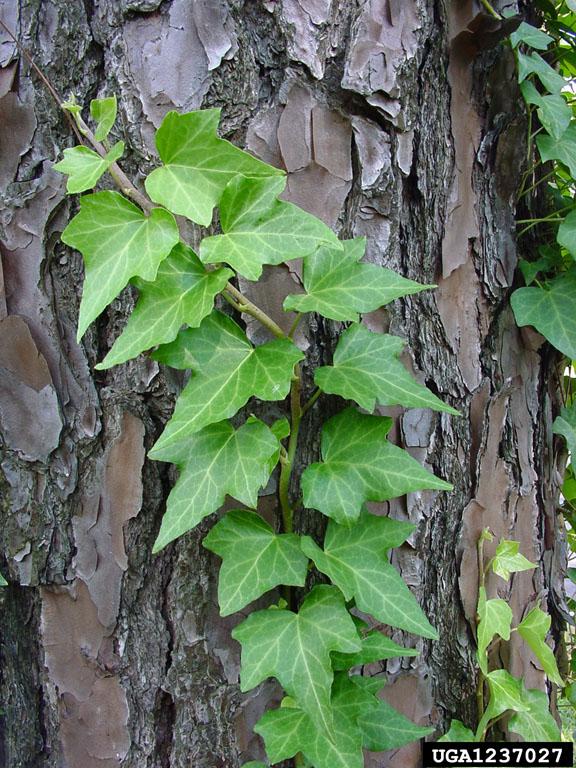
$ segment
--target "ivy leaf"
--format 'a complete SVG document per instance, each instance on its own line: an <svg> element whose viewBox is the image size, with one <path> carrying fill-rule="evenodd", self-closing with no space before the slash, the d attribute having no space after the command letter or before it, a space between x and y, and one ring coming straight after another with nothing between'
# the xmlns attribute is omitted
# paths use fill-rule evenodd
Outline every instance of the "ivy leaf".
<svg viewBox="0 0 576 768"><path fill-rule="evenodd" d="M576 274L572 272L564 272L554 279L547 282L541 287L520 288L511 295L511 303L518 326L532 325L556 348L571 359L576 359Z"/></svg>
<svg viewBox="0 0 576 768"><path fill-rule="evenodd" d="M553 42L553 38L541 30L523 21L514 33L510 35L511 44L515 48L522 42L532 48L542 50L546 50L549 44Z"/></svg>
<svg viewBox="0 0 576 768"><path fill-rule="evenodd" d="M493 599L487 600L485 587L479 587L478 611L479 619L477 638L477 657L480 668L484 674L488 675L488 663L486 655L486 650L497 633L503 640L509 640L513 615L510 607L503 599Z"/></svg>
<svg viewBox="0 0 576 768"><path fill-rule="evenodd" d="M242 659L241 688L243 692L253 688L268 677L276 677L285 690L311 718L315 726L326 733L333 733L333 725L330 698L333 675L330 660L330 651L353 652L360 650L361 645L352 619L346 610L343 597L336 587L321 585L313 588L304 601L298 614L288 610L271 609L255 612L233 630L233 637L242 644Z"/></svg>
<svg viewBox="0 0 576 768"><path fill-rule="evenodd" d="M566 217L559 227L557 235L557 239L558 243L566 248L575 260L576 258L576 210L572 210Z"/></svg>
<svg viewBox="0 0 576 768"><path fill-rule="evenodd" d="M546 637L551 625L551 617L546 613L542 611L538 606L531 610L517 627L518 632L529 646L540 663L544 671L549 679L561 687L565 686L562 677L561 678L553 652L546 642Z"/></svg>
<svg viewBox="0 0 576 768"><path fill-rule="evenodd" d="M116 119L117 111L117 99L115 94L114 96L91 100L90 109L92 118L98 123L94 134L95 140L101 142L106 139Z"/></svg>
<svg viewBox="0 0 576 768"><path fill-rule="evenodd" d="M537 106L538 115L541 122L545 129L553 136L558 139L562 136L570 124L572 116L572 110L561 94L541 95L531 81L524 81L520 87L525 100L529 104L533 104Z"/></svg>
<svg viewBox="0 0 576 768"><path fill-rule="evenodd" d="M305 259L303 274L304 285L307 293L303 295L291 295L286 298L283 306L286 311L317 312L330 319L341 321L358 321L360 313L370 312L400 297L420 292L435 286L420 284L404 278L392 270L368 263L358 263L365 251L365 237L354 240L342 241L344 252L331 248L324 247Z"/></svg>
<svg viewBox="0 0 576 768"><path fill-rule="evenodd" d="M242 767L243 768L267 768L267 767L264 763L257 761L250 761L249 763L245 763Z"/></svg>
<svg viewBox="0 0 576 768"><path fill-rule="evenodd" d="M208 425L234 415L253 395L264 401L283 400L289 392L295 364L304 357L302 353L289 339L276 339L254 349L241 328L230 318L216 310L202 321L201 326L182 331L175 341L161 347L152 355L153 359L176 368L196 369L179 397L173 415L155 447L162 450Z"/></svg>
<svg viewBox="0 0 576 768"><path fill-rule="evenodd" d="M399 337L371 332L362 325L353 325L341 335L334 356L333 366L318 367L315 374L315 382L320 389L329 394L336 394L346 399L354 400L362 408L370 412L374 410L376 403L383 405L399 404L406 407L419 408L430 408L459 415L457 411L444 403L425 387L419 384L408 372L398 357L404 346L404 341Z"/></svg>
<svg viewBox="0 0 576 768"><path fill-rule="evenodd" d="M438 634L430 624L416 600L394 567L389 563L387 554L389 549L403 543L413 529L412 525L386 518L364 513L353 527L339 525L330 520L326 533L323 550L318 547L310 537L303 537L301 543L304 553L313 560L317 568L328 576L335 585L341 589L347 601L353 599L360 610L371 615L380 622L429 638L436 639Z"/></svg>
<svg viewBox="0 0 576 768"><path fill-rule="evenodd" d="M2 575L0 572L0 587L4 587L8 585L8 583Z"/></svg>
<svg viewBox="0 0 576 768"><path fill-rule="evenodd" d="M536 568L537 566L519 553L519 541L501 540L497 546L495 555L492 561L491 566L494 573L507 581L510 577L510 573L519 572Z"/></svg>
<svg viewBox="0 0 576 768"><path fill-rule="evenodd" d="M240 174L253 177L284 175L281 171L260 161L217 136L217 131L220 115L220 109L209 109L182 114L172 111L167 114L156 134L156 143L163 166L153 171L146 180L145 187L151 199L177 214L182 215L203 226L209 226L212 220L212 212L228 182Z"/></svg>
<svg viewBox="0 0 576 768"><path fill-rule="evenodd" d="M208 272L191 249L180 241L173 249L170 254L160 265L155 282L137 281L140 296L125 328L103 361L94 367L102 370L124 362L155 346L174 340L183 324L196 328L213 309L215 296L222 291L233 273L230 269L222 268Z"/></svg>
<svg viewBox="0 0 576 768"><path fill-rule="evenodd" d="M570 454L576 455L576 400L568 407L562 408L560 414L555 420L553 424L553 433L564 436Z"/></svg>
<svg viewBox="0 0 576 768"><path fill-rule="evenodd" d="M503 669L498 669L488 674L486 678L489 687L490 697L488 704L477 728L475 741L481 740L491 720L498 717L508 710L512 710L516 712L524 712L529 708L524 699L524 686L521 680L512 676L509 672Z"/></svg>
<svg viewBox="0 0 576 768"><path fill-rule="evenodd" d="M294 534L275 534L271 527L257 514L244 510L235 510L228 513L205 537L203 545L224 559L220 570L218 596L221 616L226 616L238 611L268 591L281 584L302 587L305 583L309 559L300 550L300 537Z"/></svg>
<svg viewBox="0 0 576 768"><path fill-rule="evenodd" d="M542 162L546 162L552 160L557 160L561 162L569 168L572 178L576 178L576 123L572 123L559 139L549 135L537 135L536 142Z"/></svg>
<svg viewBox="0 0 576 768"><path fill-rule="evenodd" d="M438 742L475 742L475 734L459 720L453 719L451 722L448 732L438 739Z"/></svg>
<svg viewBox="0 0 576 768"><path fill-rule="evenodd" d="M223 234L203 238L200 250L200 257L204 263L228 263L238 272L250 280L258 281L264 264L275 265L311 254L317 250L319 246L328 244L342 252L342 246L330 228L319 219L291 203L278 200L277 196L285 189L286 177L252 178L237 176L228 183L220 201L220 218Z"/></svg>
<svg viewBox="0 0 576 768"><path fill-rule="evenodd" d="M538 54L533 52L527 55L519 52L517 53L518 81L521 83L532 74L536 75L547 90L551 93L559 92L564 88L566 84L563 77L555 70Z"/></svg>
<svg viewBox="0 0 576 768"><path fill-rule="evenodd" d="M535 689L523 689L523 695L524 711L516 712L510 719L508 725L509 730L521 736L525 741L536 742L559 742L561 738L561 733L555 720L550 713L547 695L543 692Z"/></svg>
<svg viewBox="0 0 576 768"><path fill-rule="evenodd" d="M181 474L168 498L167 507L153 551L157 552L170 542L193 528L205 517L215 511L222 505L227 494L249 507L256 507L258 490L266 484L270 473L269 458L278 451L278 442L267 426L259 420L252 417L236 431L228 421L211 425L179 442L166 448L159 448L157 443L149 453L150 458L176 464Z"/></svg>
<svg viewBox="0 0 576 768"><path fill-rule="evenodd" d="M332 664L335 671L344 670L348 670L353 667L373 663L378 661L401 657L414 657L419 655L418 650L401 646L377 630L374 630L361 639L362 647L360 651L350 654L345 654L337 652L332 654Z"/></svg>
<svg viewBox="0 0 576 768"><path fill-rule="evenodd" d="M349 408L330 419L323 427L321 446L323 462L310 465L302 475L302 487L305 506L314 508L339 522L351 522L357 519L363 504L367 501L383 501L421 489L451 490L452 486L428 472L405 451L387 442L386 436L392 424L391 418L361 414L353 408Z"/></svg>
<svg viewBox="0 0 576 768"><path fill-rule="evenodd" d="M94 187L102 175L107 171L109 167L121 157L125 148L124 142L118 141L103 158L99 154L85 146L78 146L63 150L64 158L52 167L63 174L68 175L67 184L67 193L72 194L81 193Z"/></svg>
<svg viewBox="0 0 576 768"><path fill-rule="evenodd" d="M178 227L174 218L169 212L162 209L153 209L148 218L138 208L120 194L112 191L104 191L81 197L80 211L68 224L61 236L63 242L81 252L85 263L85 278L78 325L78 341L90 324L121 291L132 277L139 276L146 280L154 280L160 263L166 258L179 239Z"/></svg>

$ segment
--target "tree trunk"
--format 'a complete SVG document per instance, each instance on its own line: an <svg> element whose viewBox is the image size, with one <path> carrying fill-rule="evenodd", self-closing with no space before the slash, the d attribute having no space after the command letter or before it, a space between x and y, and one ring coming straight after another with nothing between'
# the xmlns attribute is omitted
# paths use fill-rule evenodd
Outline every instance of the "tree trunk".
<svg viewBox="0 0 576 768"><path fill-rule="evenodd" d="M83 105L96 96L118 94L121 118L118 133L131 149L124 169L137 181L154 166L154 131L167 111L222 106L222 135L289 172L289 199L322 218L344 237L367 236L369 259L437 287L363 318L367 325L406 337L405 362L427 386L462 412L461 418L397 409L396 441L456 488L451 494L418 493L389 503L390 514L418 526L409 544L396 552L394 560L440 633L440 642L418 642L420 657L388 662L387 700L414 720L445 730L452 716L474 726L476 715L473 629L477 583L476 541L482 527L521 541L521 551L541 567L515 577L509 594L517 620L535 595L547 595L548 609L561 613L552 418L556 405L553 359L534 331L517 329L508 303L517 261L513 217L527 130L512 57L474 0L211 0L0 0L0 15L62 96L73 93ZM146 454L169 415L182 381L144 356L104 373L93 371L122 327L135 298L127 289L77 344L75 326L82 281L81 259L58 240L75 207L52 164L75 138L44 84L6 34L0 30L0 184L4 203L0 218L0 491L2 572L10 582L2 598L0 764L13 768L234 768L265 755L252 726L279 691L272 682L243 697L238 688L239 647L229 636L239 617L220 619L216 602L217 560L201 546L205 525L152 558L151 550L174 473L165 465L147 461ZM282 323L281 301L299 278L289 271L273 270L255 296ZM318 320L305 329L312 361L328 361L342 326ZM512 641L508 668L531 687L546 688L532 657ZM373 768L418 766L421 747L417 744L366 759ZM302 442L307 459L317 457L319 425L335 405L329 399L305 421ZM315 513L303 512L299 528L314 531L319 524ZM261 502L274 512L274 487Z"/></svg>

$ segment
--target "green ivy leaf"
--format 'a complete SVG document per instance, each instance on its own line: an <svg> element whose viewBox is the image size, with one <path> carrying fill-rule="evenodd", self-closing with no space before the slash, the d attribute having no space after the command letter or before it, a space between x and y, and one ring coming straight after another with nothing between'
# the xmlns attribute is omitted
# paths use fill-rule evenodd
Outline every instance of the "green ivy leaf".
<svg viewBox="0 0 576 768"><path fill-rule="evenodd" d="M517 52L518 80L520 84L529 76L533 74L537 76L545 88L551 93L560 92L566 85L564 78L555 70L538 54L533 52L527 55L520 52Z"/></svg>
<svg viewBox="0 0 576 768"><path fill-rule="evenodd" d="M235 510L228 513L205 537L203 545L224 559L220 570L218 596L221 616L226 616L238 611L268 591L280 584L304 587L309 559L300 550L300 537L294 534L275 534L271 527L257 514L244 510Z"/></svg>
<svg viewBox="0 0 576 768"><path fill-rule="evenodd" d="M501 540L496 548L496 552L491 564L493 572L505 580L509 579L511 573L534 569L537 566L519 553L519 541Z"/></svg>
<svg viewBox="0 0 576 768"><path fill-rule="evenodd" d="M81 252L85 263L85 278L78 325L78 341L90 324L121 291L132 277L139 276L146 280L154 280L160 263L166 258L179 239L178 227L173 216L163 209L153 209L148 218L138 208L120 194L110 191L103 191L80 198L80 211L68 224L61 236L63 242Z"/></svg>
<svg viewBox="0 0 576 768"><path fill-rule="evenodd" d="M543 692L535 689L524 689L522 699L526 710L515 713L509 720L508 727L510 731L519 735L526 741L535 742L559 742L561 738L561 733L555 720L550 713L547 695Z"/></svg>
<svg viewBox="0 0 576 768"><path fill-rule="evenodd" d="M525 100L528 104L532 104L536 105L539 118L545 129L554 137L559 140L570 124L572 117L572 110L561 94L541 95L531 81L524 81L520 87Z"/></svg>
<svg viewBox="0 0 576 768"><path fill-rule="evenodd" d="M523 21L514 33L509 36L513 47L517 47L522 42L532 48L542 50L546 50L550 43L553 42L553 38L541 30Z"/></svg>
<svg viewBox="0 0 576 768"><path fill-rule="evenodd" d="M551 617L546 613L542 611L539 607L535 607L524 618L517 628L518 632L529 646L540 663L548 678L562 688L565 684L560 675L554 655L551 649L546 642L546 637L551 625Z"/></svg>
<svg viewBox="0 0 576 768"><path fill-rule="evenodd" d="M283 306L286 311L317 312L330 319L342 321L358 321L360 313L370 312L400 297L420 292L435 286L420 284L402 277L393 271L373 264L359 262L365 251L365 238L341 242L345 251L324 247L304 260L303 280L307 293L303 295L291 295L286 298Z"/></svg>
<svg viewBox="0 0 576 768"><path fill-rule="evenodd" d="M253 688L268 677L276 677L285 690L311 718L315 726L326 733L333 733L333 725L330 698L333 675L330 660L330 651L353 652L360 650L361 646L354 624L345 607L342 595L335 587L322 585L314 587L305 599L298 614L285 610L270 609L253 613L232 631L233 637L242 644L241 688L243 692Z"/></svg>
<svg viewBox="0 0 576 768"><path fill-rule="evenodd" d="M269 166L217 136L217 131L220 115L220 109L210 109L182 114L172 111L167 114L156 134L156 145L164 166L153 171L146 180L145 185L150 198L175 213L182 215L203 226L209 226L212 220L212 212L227 184L239 174L254 177L283 175L282 171Z"/></svg>
<svg viewBox="0 0 576 768"><path fill-rule="evenodd" d="M68 176L67 183L67 194L81 193L94 187L102 175L107 171L109 167L121 157L125 147L124 142L119 140L103 158L99 154L85 146L78 146L64 150L64 159L55 164L54 169Z"/></svg>
<svg viewBox="0 0 576 768"><path fill-rule="evenodd" d="M479 619L477 638L477 657L480 668L484 674L488 675L488 664L486 652L496 633L504 640L509 640L513 615L510 607L503 599L493 599L487 600L485 587L479 587L478 613Z"/></svg>
<svg viewBox="0 0 576 768"><path fill-rule="evenodd" d="M475 734L459 720L453 719L451 722L448 732L438 739L438 742L475 742Z"/></svg>
<svg viewBox="0 0 576 768"><path fill-rule="evenodd" d="M178 443L162 449L156 444L149 453L151 459L175 463L182 474L168 497L167 508L152 552L157 552L170 542L193 528L205 517L218 509L223 503L227 494L249 507L256 507L258 490L266 484L270 473L269 458L278 451L278 442L267 426L257 419L251 418L236 431L228 421L211 425L199 432L188 436Z"/></svg>
<svg viewBox="0 0 576 768"><path fill-rule="evenodd" d="M1 573L0 574L0 587L4 587L8 585L8 583Z"/></svg>
<svg viewBox="0 0 576 768"><path fill-rule="evenodd" d="M536 137L536 142L542 162L547 162L551 160L557 160L561 162L569 168L572 178L576 178L576 123L572 123L560 138L541 134Z"/></svg>
<svg viewBox="0 0 576 768"><path fill-rule="evenodd" d="M576 210L572 210L565 218L560 225L558 230L557 237L558 243L566 248L574 259L576 260Z"/></svg>
<svg viewBox="0 0 576 768"><path fill-rule="evenodd" d="M349 408L330 419L323 427L321 446L323 462L310 465L302 475L302 487L305 506L314 508L339 522L351 522L357 519L363 504L367 501L383 501L414 491L424 489L451 490L452 486L428 472L405 451L387 442L386 436L392 424L391 418L361 414L353 408Z"/></svg>
<svg viewBox="0 0 576 768"><path fill-rule="evenodd" d="M176 368L194 368L193 375L179 397L172 417L156 445L157 449L163 450L205 426L233 415L253 396L265 401L283 400L289 392L294 366L304 355L289 339L276 339L254 349L241 328L230 318L216 310L202 321L201 326L182 331L173 343L162 346L152 354L153 359Z"/></svg>
<svg viewBox="0 0 576 768"><path fill-rule="evenodd" d="M564 436L570 454L576 456L576 400L568 407L562 408L560 414L555 420L553 424L553 433Z"/></svg>
<svg viewBox="0 0 576 768"><path fill-rule="evenodd" d="M524 686L521 680L512 676L507 670L499 669L488 674L486 678L490 694L490 699L478 726L476 733L475 741L481 740L491 720L497 718L509 709L518 712L523 712L529 709L524 699Z"/></svg>
<svg viewBox="0 0 576 768"><path fill-rule="evenodd" d="M335 671L344 670L348 670L356 666L368 664L378 661L401 657L414 657L419 655L418 650L401 646L390 639L377 630L374 630L361 639L362 647L360 651L350 654L345 654L336 652L332 654L332 664Z"/></svg>
<svg viewBox="0 0 576 768"><path fill-rule="evenodd" d="M444 403L425 387L419 384L408 372L398 358L405 343L400 337L370 332L364 325L353 325L341 335L334 356L333 365L318 368L315 373L315 383L326 393L339 395L345 399L355 400L362 409L373 412L376 404L385 405L399 404L411 408L430 408L459 415L457 411Z"/></svg>
<svg viewBox="0 0 576 768"><path fill-rule="evenodd" d="M103 361L95 367L102 370L122 363L146 350L161 344L165 344L175 339L183 324L196 328L213 309L215 296L222 291L233 273L225 267L208 272L191 249L180 241L173 249L170 254L160 265L155 282L136 281L140 296L125 328Z"/></svg>
<svg viewBox="0 0 576 768"><path fill-rule="evenodd" d="M409 589L393 566L388 562L388 550L403 543L413 529L412 525L386 518L364 513L353 527L339 525L330 520L326 533L323 550L318 547L310 537L303 537L301 543L304 553L313 560L317 568L328 576L335 585L339 587L347 600L355 599L356 604L360 610L371 615L379 621L425 637L436 639L438 634L431 625Z"/></svg>
<svg viewBox="0 0 576 768"><path fill-rule="evenodd" d="M117 99L115 94L114 96L91 100L90 109L92 118L97 122L97 127L94 134L95 140L101 142L106 139L116 119L117 111Z"/></svg>
<svg viewBox="0 0 576 768"><path fill-rule="evenodd" d="M264 763L257 761L250 761L249 763L245 763L242 767L243 768L268 768Z"/></svg>
<svg viewBox="0 0 576 768"><path fill-rule="evenodd" d="M319 246L328 244L342 252L342 247L333 231L320 220L291 203L278 200L277 196L283 191L286 184L286 177L252 178L237 176L228 183L220 201L220 218L223 234L204 238L201 244L200 257L204 263L228 263L238 272L250 280L258 281L264 264L276 265L314 253Z"/></svg>
<svg viewBox="0 0 576 768"><path fill-rule="evenodd" d="M576 359L576 274L572 272L566 272L545 283L544 287L521 288L515 291L510 298L516 321L519 326L532 325L556 348L571 359Z"/></svg>

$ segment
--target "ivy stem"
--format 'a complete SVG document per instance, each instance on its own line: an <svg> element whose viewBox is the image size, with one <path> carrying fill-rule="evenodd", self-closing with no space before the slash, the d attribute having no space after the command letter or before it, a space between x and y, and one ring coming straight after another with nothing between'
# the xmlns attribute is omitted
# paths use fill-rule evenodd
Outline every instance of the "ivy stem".
<svg viewBox="0 0 576 768"><path fill-rule="evenodd" d="M302 417L311 409L318 399L322 393L318 387L309 399L302 408Z"/></svg>
<svg viewBox="0 0 576 768"><path fill-rule="evenodd" d="M235 307L241 312L249 315L255 318L273 334L276 338L286 338L286 335L279 325L262 310L241 293L237 288L230 283L225 286L225 290L232 298ZM226 299L229 300L227 296L223 294Z"/></svg>
<svg viewBox="0 0 576 768"><path fill-rule="evenodd" d="M484 7L494 18L498 19L502 19L502 17L493 7L488 0L481 0L481 2Z"/></svg>
<svg viewBox="0 0 576 768"><path fill-rule="evenodd" d="M297 313L296 317L292 324L288 333L288 338L293 338L296 331L301 320L303 315L301 313Z"/></svg>
<svg viewBox="0 0 576 768"><path fill-rule="evenodd" d="M300 400L301 392L301 370L299 362L295 367L290 393L291 427L287 455L281 464L279 483L279 496L282 514L283 528L284 533L293 533L293 509L289 497L289 487L298 440L300 425L303 414Z"/></svg>

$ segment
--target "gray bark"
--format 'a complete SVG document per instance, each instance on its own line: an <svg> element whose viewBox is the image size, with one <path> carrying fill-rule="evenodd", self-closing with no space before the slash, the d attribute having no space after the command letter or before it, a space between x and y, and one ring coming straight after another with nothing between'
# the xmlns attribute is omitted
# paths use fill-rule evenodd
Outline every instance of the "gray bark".
<svg viewBox="0 0 576 768"><path fill-rule="evenodd" d="M465 31L481 11L475 0L447 3L430 0L213 0L0 0L0 14L62 95L74 93L82 104L97 96L118 93L121 118L116 134L131 147L125 169L138 181L154 166L154 131L167 111L222 106L222 134L289 172L289 199L323 218L344 237L367 236L369 259L439 287L364 318L370 327L391 330L407 339L406 363L420 379L463 413L460 419L419 411L397 415L394 438L427 466L456 485L453 494L418 494L391 502L384 511L417 524L417 534L393 557L442 637L436 644L397 637L422 649L420 658L389 662L386 699L415 720L443 730L454 716L473 726L476 714L473 629L477 580L474 545L482 526L522 542L522 552L541 566L514 579L510 597L517 620L535 595L545 596L550 609L561 615L555 473L551 425L555 404L552 357L535 332L516 329L508 301L518 258L514 238L515 192L522 162L525 123L511 55L486 33ZM127 289L77 344L74 332L82 278L81 258L59 243L59 235L75 208L52 164L74 140L68 125L24 57L0 30L0 184L4 205L0 215L0 454L1 569L11 583L2 596L0 764L13 768L185 768L235 768L264 754L252 728L266 705L280 696L273 682L244 697L238 689L239 650L229 633L241 617L219 618L216 600L217 560L201 547L205 524L153 558L150 553L174 473L144 457L169 415L181 382L145 357L101 374L93 370L121 329L135 298ZM271 273L255 298L282 323L281 298L296 287L298 276L282 268ZM313 363L329 360L340 326L315 319L304 331ZM532 687L546 687L533 658L512 641L505 663ZM319 423L338 406L327 398L304 423L303 458L317 458ZM372 768L417 766L420 746L366 758ZM312 512L299 513L300 528L315 531L322 525ZM274 517L276 505L273 483L261 503Z"/></svg>

